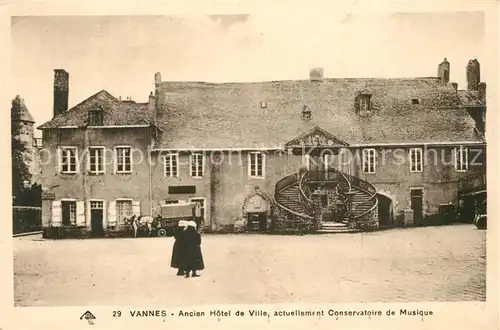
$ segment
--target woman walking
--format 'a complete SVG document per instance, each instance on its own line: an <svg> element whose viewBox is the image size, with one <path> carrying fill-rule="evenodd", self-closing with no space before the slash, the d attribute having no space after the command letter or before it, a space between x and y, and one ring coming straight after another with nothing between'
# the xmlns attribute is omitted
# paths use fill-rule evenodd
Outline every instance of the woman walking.
<svg viewBox="0 0 500 330"><path fill-rule="evenodd" d="M197 277L201 276L196 272L204 269L204 263L202 254L201 249L201 236L196 229L196 223L193 221L188 221L186 230L182 234L182 256L180 260L179 266L185 271L185 277L188 278L191 276L193 277Z"/></svg>
<svg viewBox="0 0 500 330"><path fill-rule="evenodd" d="M182 242L183 238L183 234L187 226L187 222L182 220L183 221L179 221L177 228L176 227L174 237L175 241L173 247L171 259L171 268L178 268L177 276L181 276L185 275L184 269L180 267L180 262L183 257L183 244Z"/></svg>

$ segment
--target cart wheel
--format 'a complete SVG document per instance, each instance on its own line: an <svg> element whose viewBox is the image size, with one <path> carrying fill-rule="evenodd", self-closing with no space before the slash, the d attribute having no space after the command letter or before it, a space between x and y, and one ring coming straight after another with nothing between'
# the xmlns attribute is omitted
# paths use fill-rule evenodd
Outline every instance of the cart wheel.
<svg viewBox="0 0 500 330"><path fill-rule="evenodd" d="M167 230L163 228L159 229L157 232L157 236L160 237L166 237L167 235Z"/></svg>

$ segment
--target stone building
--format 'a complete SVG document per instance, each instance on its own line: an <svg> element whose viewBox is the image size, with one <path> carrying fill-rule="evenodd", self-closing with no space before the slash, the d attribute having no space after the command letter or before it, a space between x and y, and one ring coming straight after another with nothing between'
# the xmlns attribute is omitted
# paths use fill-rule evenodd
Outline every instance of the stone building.
<svg viewBox="0 0 500 330"><path fill-rule="evenodd" d="M40 127L43 135L44 169L43 223L45 227L62 227L66 233L109 235L128 229L122 220L131 213L156 216L162 203L200 202L205 229L214 231L271 230L288 230L359 231L403 224L426 225L446 207L459 204L459 180L468 177L483 177L486 146L483 127L471 112L456 84L449 82L450 64L446 60L439 65L437 77L383 79L377 78L326 79L321 68L312 69L308 79L246 83L170 82L162 80L160 73L154 74L155 88L146 103L118 99L102 90L68 110L68 73L56 69L54 89L54 118ZM470 92L469 99L479 99L480 92Z"/></svg>

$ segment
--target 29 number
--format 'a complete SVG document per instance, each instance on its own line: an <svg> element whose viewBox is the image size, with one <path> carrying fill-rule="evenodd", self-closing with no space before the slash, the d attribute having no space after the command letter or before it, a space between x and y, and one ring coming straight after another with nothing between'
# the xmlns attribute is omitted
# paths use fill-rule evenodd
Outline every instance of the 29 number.
<svg viewBox="0 0 500 330"><path fill-rule="evenodd" d="M113 317L121 317L122 314L121 311L113 311Z"/></svg>

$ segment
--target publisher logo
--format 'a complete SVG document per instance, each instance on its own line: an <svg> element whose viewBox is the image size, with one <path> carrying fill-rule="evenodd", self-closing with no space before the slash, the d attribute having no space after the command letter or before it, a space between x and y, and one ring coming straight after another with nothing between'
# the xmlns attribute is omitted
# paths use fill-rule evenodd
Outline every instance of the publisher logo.
<svg viewBox="0 0 500 330"><path fill-rule="evenodd" d="M89 311L86 311L80 318L80 320L84 320L83 319L87 320L90 325L94 324L94 320L97 318Z"/></svg>

